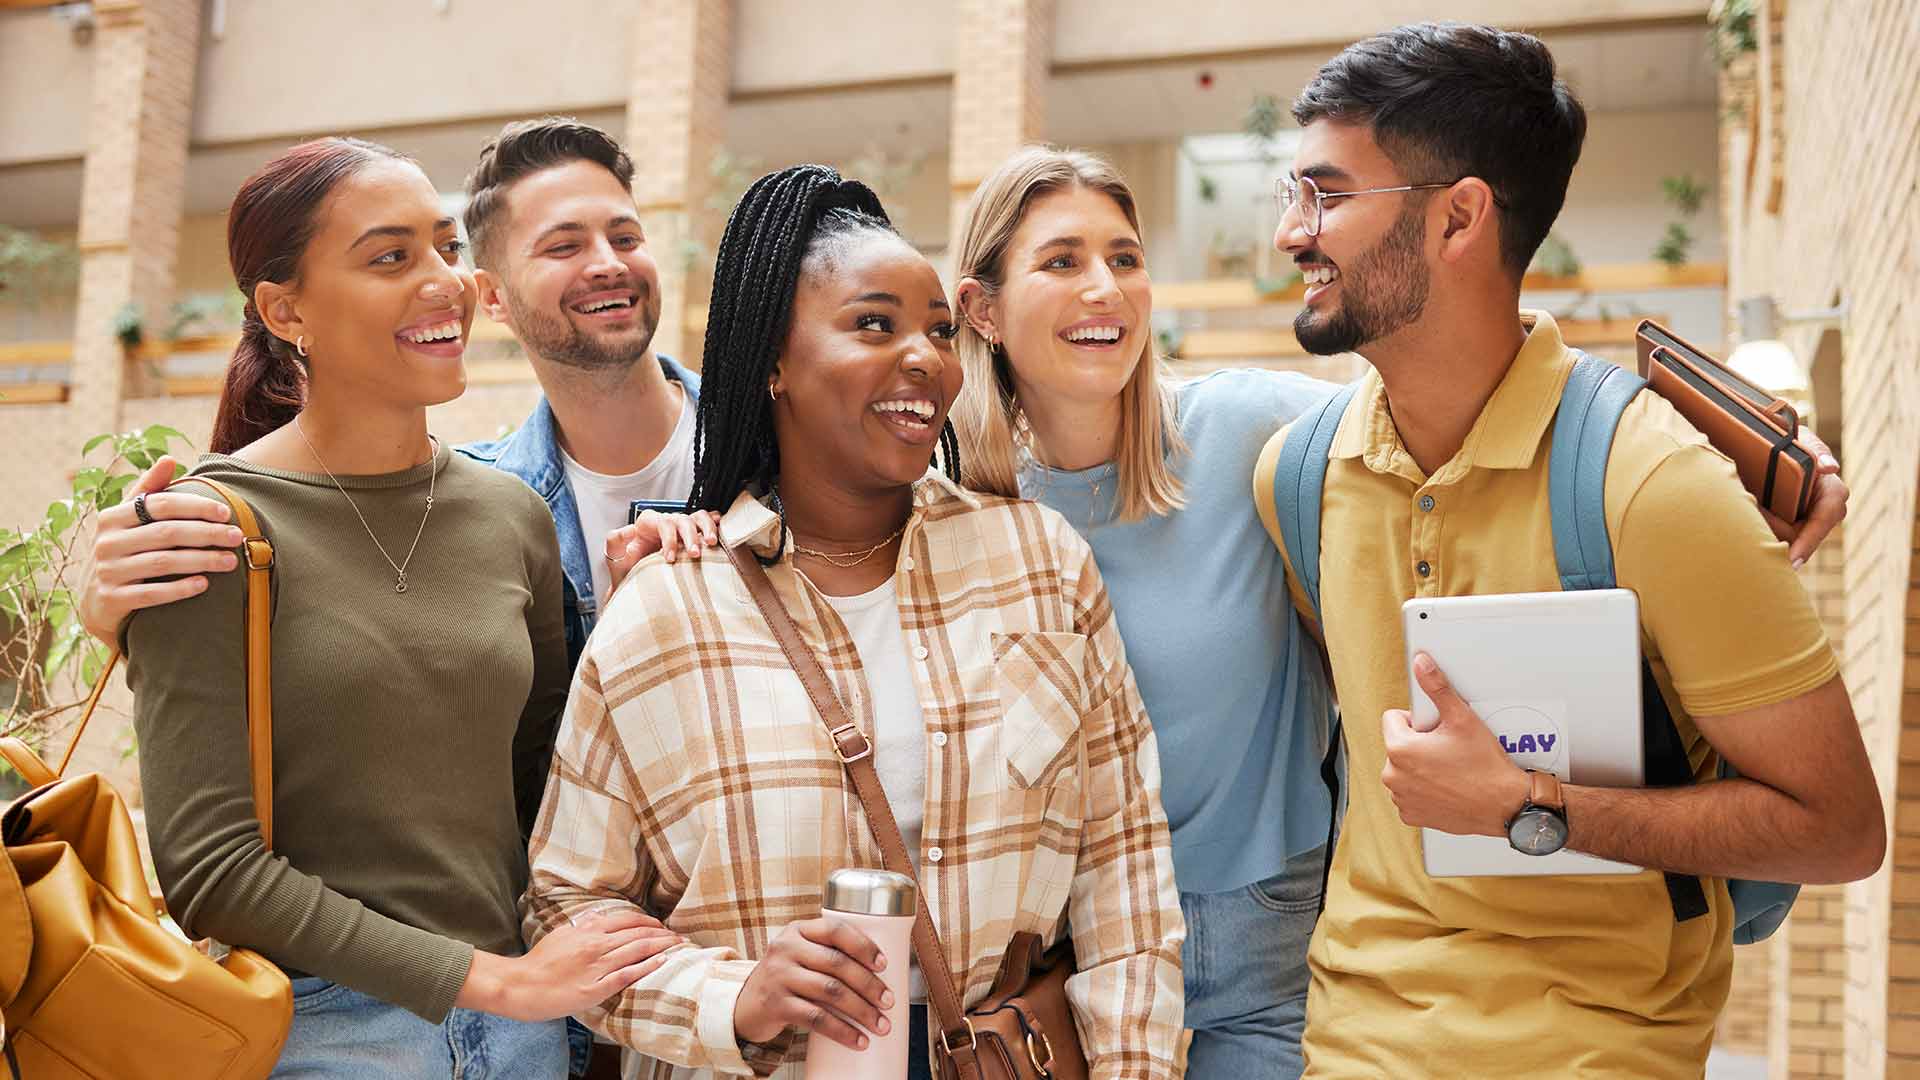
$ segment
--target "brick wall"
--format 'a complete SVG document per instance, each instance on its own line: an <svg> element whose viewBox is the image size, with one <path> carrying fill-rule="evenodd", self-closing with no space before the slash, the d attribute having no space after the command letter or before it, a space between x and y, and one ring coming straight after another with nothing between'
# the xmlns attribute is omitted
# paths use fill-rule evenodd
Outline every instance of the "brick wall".
<svg viewBox="0 0 1920 1080"><path fill-rule="evenodd" d="M1797 917L1784 944L1788 983L1775 994L1787 1011L1784 1029L1775 1031L1774 1075L1860 1077L1920 1075L1920 752L1920 632L1914 612L1916 462L1920 460L1920 315L1913 288L1920 275L1920 6L1909 0L1768 1L1762 7L1762 49L1752 90L1725 122L1724 185L1731 243L1729 300L1770 294L1788 311L1848 304L1840 328L1841 404L1846 471L1855 492L1842 571L1843 669L1896 836L1888 866L1872 879L1839 889L1841 963L1832 951L1833 890L1807 895L1818 906ZM1805 359L1816 355L1819 326L1785 327L1781 337ZM1834 973L1840 974L1840 1009L1833 1008Z"/></svg>
<svg viewBox="0 0 1920 1080"><path fill-rule="evenodd" d="M959 251L959 230L965 222L965 207L975 188L999 163L1025 143L1042 139L1053 22L1053 0L956 0L954 16L954 54L960 61L955 65L949 162L952 204L949 251Z"/></svg>
<svg viewBox="0 0 1920 1080"><path fill-rule="evenodd" d="M628 105L626 141L636 165L634 192L653 255L659 265L662 309L654 347L697 368L701 342L685 334L686 309L704 305L711 289L711 265L725 217L705 204L713 187L712 167L715 155L724 145L724 124L731 73L732 4L727 0L647 0L635 14L632 87Z"/></svg>

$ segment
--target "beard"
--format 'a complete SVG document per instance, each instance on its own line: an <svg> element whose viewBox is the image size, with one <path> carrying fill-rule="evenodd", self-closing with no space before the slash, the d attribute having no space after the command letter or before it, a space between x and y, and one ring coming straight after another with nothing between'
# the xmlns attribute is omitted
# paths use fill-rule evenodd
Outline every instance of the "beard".
<svg viewBox="0 0 1920 1080"><path fill-rule="evenodd" d="M1386 235L1371 249L1340 273L1341 302L1334 311L1321 315L1305 308L1297 315L1293 325L1297 340L1311 354L1324 356L1359 351L1363 346L1400 330L1420 317L1429 293L1430 271L1423 258L1424 206L1417 203L1403 212Z"/></svg>
<svg viewBox="0 0 1920 1080"><path fill-rule="evenodd" d="M586 372L622 372L646 356L658 326L661 308L657 296L644 282L634 282L636 328L619 332L608 340L582 330L567 317L564 298L557 311L544 311L523 303L511 289L505 290L514 314L514 329L523 346L530 352L552 362Z"/></svg>

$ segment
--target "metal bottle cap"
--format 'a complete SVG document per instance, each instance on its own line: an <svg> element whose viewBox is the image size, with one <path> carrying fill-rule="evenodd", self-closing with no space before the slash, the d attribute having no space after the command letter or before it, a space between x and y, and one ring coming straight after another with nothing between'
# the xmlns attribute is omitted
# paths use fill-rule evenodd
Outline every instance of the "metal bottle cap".
<svg viewBox="0 0 1920 1080"><path fill-rule="evenodd" d="M861 868L842 868L831 873L827 881L822 906L824 910L883 916L913 916L917 910L917 886L912 878L886 870Z"/></svg>

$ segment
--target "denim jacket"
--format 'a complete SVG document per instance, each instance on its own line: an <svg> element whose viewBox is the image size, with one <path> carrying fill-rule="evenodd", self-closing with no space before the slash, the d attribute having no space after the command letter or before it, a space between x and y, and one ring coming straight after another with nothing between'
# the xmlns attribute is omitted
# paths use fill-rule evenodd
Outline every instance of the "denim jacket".
<svg viewBox="0 0 1920 1080"><path fill-rule="evenodd" d="M570 663L576 664L597 618L598 604L594 594L589 545L582 534L578 511L562 462L554 416L544 394L520 428L500 439L462 445L455 449L480 462L520 477L546 501L556 525L564 574L566 634ZM700 377L664 355L658 358L666 377L681 384L690 404L698 404Z"/></svg>

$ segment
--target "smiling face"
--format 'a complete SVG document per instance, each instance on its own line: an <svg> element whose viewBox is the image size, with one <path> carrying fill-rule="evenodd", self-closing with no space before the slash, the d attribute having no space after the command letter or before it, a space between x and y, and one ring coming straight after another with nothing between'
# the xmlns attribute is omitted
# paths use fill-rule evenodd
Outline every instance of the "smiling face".
<svg viewBox="0 0 1920 1080"><path fill-rule="evenodd" d="M498 248L501 253L498 276L482 271L481 282L490 313L510 325L524 346L541 359L578 370L623 372L648 355L660 315L658 267L649 253L631 194L609 170L594 162L578 159L523 177L505 193L506 227Z"/></svg>
<svg viewBox="0 0 1920 1080"><path fill-rule="evenodd" d="M1105 193L1077 185L1037 197L1031 201L1002 258L1002 284L987 303L987 321L1004 346L1018 398L1029 405L1056 401L1104 403L1118 397L1144 358L1151 341L1152 289L1139 236L1118 203Z"/></svg>
<svg viewBox="0 0 1920 1080"><path fill-rule="evenodd" d="M916 482L926 471L963 378L952 344L955 326L942 284L926 259L899 237L870 230L831 238L805 260L794 298L789 327L770 387L776 396L773 413L783 475L798 483L827 482L845 489L880 493Z"/></svg>
<svg viewBox="0 0 1920 1080"><path fill-rule="evenodd" d="M462 264L454 220L443 212L435 189L417 166L403 160L374 160L341 181L320 209L318 226L301 256L293 282L259 284L254 301L275 332L290 341L303 339L310 353L313 392L410 407L442 403L458 396L466 386L462 355L477 296L471 274Z"/></svg>
<svg viewBox="0 0 1920 1080"><path fill-rule="evenodd" d="M1432 282L1425 243L1431 191L1378 193L1336 198L1337 193L1405 185L1425 178L1404 179L1364 126L1317 119L1303 130L1293 175L1312 178L1326 196L1319 235L1308 236L1295 209L1282 216L1274 245L1294 259L1308 283L1303 308L1293 323L1298 341L1311 353L1326 355L1359 350L1416 322L1423 314Z"/></svg>

